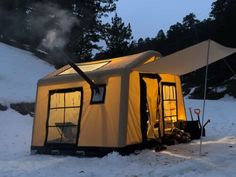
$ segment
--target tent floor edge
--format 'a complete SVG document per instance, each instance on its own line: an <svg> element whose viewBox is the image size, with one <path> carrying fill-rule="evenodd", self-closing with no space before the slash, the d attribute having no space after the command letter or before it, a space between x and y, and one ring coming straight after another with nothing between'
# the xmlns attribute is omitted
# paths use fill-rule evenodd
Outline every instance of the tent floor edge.
<svg viewBox="0 0 236 177"><path fill-rule="evenodd" d="M161 144L157 141L156 140L152 140L144 143L140 143L136 144L128 145L124 147L72 147L68 148L60 147L54 148L56 147L44 146L31 146L31 155L38 154L57 155L65 155L83 157L103 157L110 153L114 152L118 152L121 155L126 156L124 155L129 155L133 153L138 154L137 152L146 149L153 149L157 152L166 149L166 147Z"/></svg>

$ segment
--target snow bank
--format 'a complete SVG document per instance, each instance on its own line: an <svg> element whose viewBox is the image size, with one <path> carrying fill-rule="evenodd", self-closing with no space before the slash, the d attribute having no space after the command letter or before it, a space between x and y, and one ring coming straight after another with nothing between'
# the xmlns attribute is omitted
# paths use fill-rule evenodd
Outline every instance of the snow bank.
<svg viewBox="0 0 236 177"><path fill-rule="evenodd" d="M2 43L0 43L0 103L6 105L10 103L22 102L26 101L27 102L34 102L35 98L36 88L38 79L55 70L55 68L47 63L41 60L36 57L31 53L23 50L12 47Z"/></svg>

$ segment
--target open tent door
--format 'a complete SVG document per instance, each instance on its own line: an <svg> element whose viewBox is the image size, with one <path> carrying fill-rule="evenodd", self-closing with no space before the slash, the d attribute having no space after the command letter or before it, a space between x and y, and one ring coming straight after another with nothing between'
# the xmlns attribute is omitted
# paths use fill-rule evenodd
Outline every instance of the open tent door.
<svg viewBox="0 0 236 177"><path fill-rule="evenodd" d="M160 137L161 133L161 129L162 125L160 128L161 123L160 116L160 110L159 112L160 106L160 93L159 88L160 76L156 74L140 74L140 90L141 88L140 94L141 98L140 102L141 102L140 106L141 112L141 125L142 137L144 142L148 140L149 139L156 139Z"/></svg>

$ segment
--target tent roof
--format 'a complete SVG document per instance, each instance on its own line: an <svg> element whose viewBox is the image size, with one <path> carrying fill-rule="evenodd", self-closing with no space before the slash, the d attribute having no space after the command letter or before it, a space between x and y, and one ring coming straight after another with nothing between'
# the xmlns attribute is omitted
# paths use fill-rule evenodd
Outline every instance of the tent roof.
<svg viewBox="0 0 236 177"><path fill-rule="evenodd" d="M116 58L111 59L101 60L90 62L78 63L77 66L84 72L88 75L90 76L103 74L103 75L119 73L123 70L131 70L136 67L141 65L148 61L150 58L154 57L156 58L161 56L161 54L155 51L148 51L144 52L132 55ZM70 75L77 75L76 71L69 65L67 65L57 70L52 73L51 73L44 78L49 78L57 76Z"/></svg>
<svg viewBox="0 0 236 177"><path fill-rule="evenodd" d="M196 70L203 67L207 65L207 60L208 52L209 50L209 58L208 63L210 64L228 56L236 52L236 48L232 48L226 47L217 43L217 42L211 40L207 40L202 42L174 53L167 56L163 57L158 60L145 64L140 66L135 69L141 72L148 72L165 73L179 75L183 75Z"/></svg>

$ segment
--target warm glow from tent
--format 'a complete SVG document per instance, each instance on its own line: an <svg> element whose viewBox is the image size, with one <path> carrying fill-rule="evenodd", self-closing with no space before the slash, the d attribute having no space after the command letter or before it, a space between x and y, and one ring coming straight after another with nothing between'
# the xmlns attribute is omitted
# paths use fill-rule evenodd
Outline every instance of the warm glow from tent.
<svg viewBox="0 0 236 177"><path fill-rule="evenodd" d="M156 56L154 56L152 57L143 64L146 64L157 60L159 58Z"/></svg>
<svg viewBox="0 0 236 177"><path fill-rule="evenodd" d="M96 70L101 68L109 63L111 61L105 61L107 62L102 62L90 64L77 64L77 65L83 72L87 72ZM60 75L72 74L77 73L73 68L70 68L64 71L59 74Z"/></svg>

